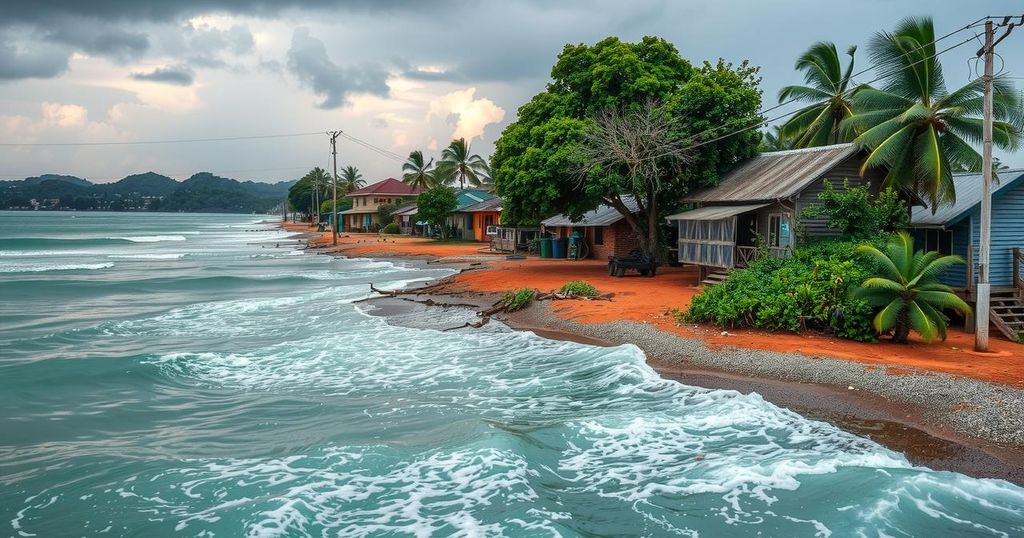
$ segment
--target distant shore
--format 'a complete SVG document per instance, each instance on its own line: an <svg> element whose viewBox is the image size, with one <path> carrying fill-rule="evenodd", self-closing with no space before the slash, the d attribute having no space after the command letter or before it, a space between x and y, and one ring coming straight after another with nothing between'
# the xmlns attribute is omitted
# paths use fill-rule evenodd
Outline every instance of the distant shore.
<svg viewBox="0 0 1024 538"><path fill-rule="evenodd" d="M1004 479L1024 486L1024 389L963 376L909 369L896 375L884 367L873 367L841 357L785 352L708 344L710 339L683 336L637 319L578 320L557 311L569 301L535 303L522 311L495 318L513 329L531 331L548 338L571 340L596 345L634 344L646 353L650 365L663 376L689 385L758 393L768 401L866 437L905 454L915 464L982 477ZM309 235L311 248L335 255L400 259L414 264L443 263L458 269L472 271L444 279L424 294L394 298L383 296L368 300L370 313L384 317L391 323L402 325L434 317L415 314L439 308L468 311L482 310L500 298L499 292L477 290L465 284L467 278L491 269L488 259L499 262L500 257L462 253L452 257L443 244L423 243L403 252L371 252L382 239L369 235L345 237L340 248L334 248L319 234ZM504 268L509 288L529 277L515 274L515 269ZM287 229L308 234L309 226L288 224Z"/></svg>

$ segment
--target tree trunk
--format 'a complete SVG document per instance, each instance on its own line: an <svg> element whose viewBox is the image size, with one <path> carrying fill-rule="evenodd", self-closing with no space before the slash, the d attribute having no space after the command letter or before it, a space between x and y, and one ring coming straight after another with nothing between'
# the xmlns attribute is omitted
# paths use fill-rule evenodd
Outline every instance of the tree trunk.
<svg viewBox="0 0 1024 538"><path fill-rule="evenodd" d="M898 316L894 329L893 342L901 344L907 344L910 331L910 321L905 311Z"/></svg>
<svg viewBox="0 0 1024 538"><path fill-rule="evenodd" d="M647 254L652 255L657 249L658 236L656 224L657 224L656 198L653 194L649 194L646 209L646 216L642 207L640 211L642 217L647 223L648 229L646 233L641 225L641 221L630 211L617 195L606 198L606 201L622 215L637 237L640 242L641 250Z"/></svg>

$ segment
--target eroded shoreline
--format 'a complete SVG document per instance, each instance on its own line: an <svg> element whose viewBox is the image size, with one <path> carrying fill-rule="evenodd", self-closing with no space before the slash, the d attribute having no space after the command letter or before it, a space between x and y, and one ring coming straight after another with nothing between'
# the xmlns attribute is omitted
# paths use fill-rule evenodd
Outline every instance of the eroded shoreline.
<svg viewBox="0 0 1024 538"><path fill-rule="evenodd" d="M905 454L912 463L936 469L954 471L977 477L1003 479L1024 486L1024 390L946 374L911 372L898 376L846 360L739 348L710 350L703 341L668 333L646 324L629 321L605 323L580 323L560 318L551 311L551 303L539 303L517 313L494 318L512 329L531 331L543 337L599 345L634 344L644 352L649 365L663 376L689 385L757 393L773 404L786 407L812 419L825 421ZM432 309L458 310L470 317L498 300L499 294L464 290L455 285L457 274L422 294L397 297L375 297L365 301L368 312L401 326L416 318L433 319L415 314ZM379 256L360 254L364 257L404 261L413 264L444 263L456 269L480 269L480 261L466 262L397 255ZM441 330L457 328L417 322L415 326ZM318 249L321 253L344 256L343 252Z"/></svg>

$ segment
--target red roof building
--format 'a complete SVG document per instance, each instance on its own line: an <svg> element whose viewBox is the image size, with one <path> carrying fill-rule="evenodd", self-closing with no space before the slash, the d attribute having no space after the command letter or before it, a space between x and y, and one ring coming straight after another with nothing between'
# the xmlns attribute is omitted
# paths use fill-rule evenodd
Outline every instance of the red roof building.
<svg viewBox="0 0 1024 538"><path fill-rule="evenodd" d="M380 222L379 213L380 206L388 204L399 205L414 200L423 189L414 188L392 177L370 185L350 192L345 196L353 201L352 208L342 212L340 220L343 229L347 231L374 232L386 223Z"/></svg>

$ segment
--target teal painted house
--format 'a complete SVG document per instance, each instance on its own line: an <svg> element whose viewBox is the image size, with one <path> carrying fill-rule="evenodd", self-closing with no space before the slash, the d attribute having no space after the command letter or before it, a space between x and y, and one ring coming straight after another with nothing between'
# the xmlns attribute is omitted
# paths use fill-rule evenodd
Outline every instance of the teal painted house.
<svg viewBox="0 0 1024 538"><path fill-rule="evenodd" d="M940 208L934 215L929 208L914 207L911 220L916 247L959 255L971 264L950 268L942 278L951 286L968 290L974 289L972 280L976 280L980 231L980 204L982 196L982 174L954 174L957 201L950 207ZM1024 249L1024 169L1002 170L998 174L998 183L993 186L991 222L990 281L993 288L1009 288L1013 286L1014 248Z"/></svg>

